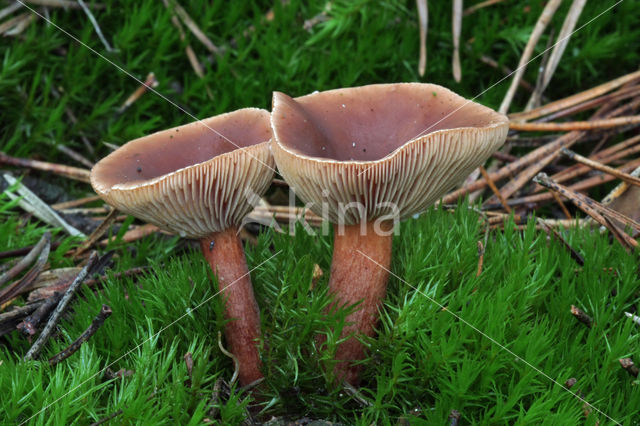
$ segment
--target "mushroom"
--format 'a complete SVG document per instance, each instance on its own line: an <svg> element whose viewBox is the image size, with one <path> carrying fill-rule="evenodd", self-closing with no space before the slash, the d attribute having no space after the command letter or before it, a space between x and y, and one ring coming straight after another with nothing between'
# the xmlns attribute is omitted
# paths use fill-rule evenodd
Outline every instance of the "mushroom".
<svg viewBox="0 0 640 426"><path fill-rule="evenodd" d="M259 311L254 296L241 240L238 235L238 229L244 216L252 209L252 197L261 196L269 186L274 172L274 163L269 146L271 131L268 111L254 108L247 108L155 133L129 142L98 162L91 171L91 183L95 191L109 204L122 211L184 237L199 239L204 256L217 276L219 289L225 300L225 336L231 351L239 362L239 380L244 386L262 377L258 348L260 333Z"/></svg>
<svg viewBox="0 0 640 426"><path fill-rule="evenodd" d="M328 291L335 296L333 307L358 304L354 312L347 316L342 336L353 334L373 336L377 322L378 311L386 293L395 223L425 210L487 159L505 140L509 122L505 116L479 104L469 101L441 86L418 83L400 83L375 85L318 92L294 99L282 93L274 92L271 120L273 132L272 149L276 163L282 175L311 210L334 224L334 246ZM354 362L363 359L365 347L354 335L337 346L335 372L338 379L357 385L361 366Z"/></svg>

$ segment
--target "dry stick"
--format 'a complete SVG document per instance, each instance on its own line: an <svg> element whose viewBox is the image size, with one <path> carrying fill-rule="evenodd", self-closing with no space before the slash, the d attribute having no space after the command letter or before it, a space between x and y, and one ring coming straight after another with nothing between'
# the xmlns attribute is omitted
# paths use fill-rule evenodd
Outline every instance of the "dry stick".
<svg viewBox="0 0 640 426"><path fill-rule="evenodd" d="M505 0L487 0L482 2L481 2L474 5L464 10L463 15L463 16L467 16L473 13L482 8L484 8L501 2Z"/></svg>
<svg viewBox="0 0 640 426"><path fill-rule="evenodd" d="M542 94L539 92L545 77L546 68L549 60L553 39L554 32L554 28L551 29L542 57L538 70L538 74L536 80L536 85L534 91L533 91L529 101L531 101L536 95L536 106L539 106L539 97ZM534 107L527 104L524 111L529 110ZM535 94L539 93L539 95Z"/></svg>
<svg viewBox="0 0 640 426"><path fill-rule="evenodd" d="M483 267L483 263L485 251L485 247L480 239L477 243L478 255L478 263L476 277L480 277Z"/></svg>
<svg viewBox="0 0 640 426"><path fill-rule="evenodd" d="M632 176L628 174L594 160L589 159L566 148L561 149L561 153L570 159L578 162L590 168L601 171L616 177L632 185L640 186L640 178Z"/></svg>
<svg viewBox="0 0 640 426"><path fill-rule="evenodd" d="M16 277L33 262L35 261L47 245L50 244L50 238L51 236L49 232L46 232L41 238L37 244L31 248L27 255L22 259L8 271L0 276L0 287Z"/></svg>
<svg viewBox="0 0 640 426"><path fill-rule="evenodd" d="M623 86L623 88L611 93L605 94L569 107L545 116L536 120L536 122L546 122L572 115L601 105L608 102L616 102L637 96L640 92L640 86L635 86L627 87Z"/></svg>
<svg viewBox="0 0 640 426"><path fill-rule="evenodd" d="M618 159L628 157L626 156L640 152L640 145L628 148L640 141L640 135L634 137L630 138L599 152L591 156L590 159L605 164ZM560 182L580 176L590 170L590 167L578 164L567 168L553 175L552 179ZM538 187L532 192L539 192L543 187Z"/></svg>
<svg viewBox="0 0 640 426"><path fill-rule="evenodd" d="M83 285L90 288L97 284L104 283L109 277L115 280L126 277L134 277L145 272L150 268L146 267L135 267L124 271L115 273L110 276L103 274L98 277L85 280ZM33 290L29 295L29 300L49 299L57 292L62 292L67 290L72 281L70 280L66 280L55 284Z"/></svg>
<svg viewBox="0 0 640 426"><path fill-rule="evenodd" d="M539 159L519 173L517 177L511 180L500 189L500 194L506 199L507 199L529 181L538 173L558 156L558 151L549 149L546 155ZM570 146L576 142L586 134L583 132L570 132L556 141L545 146L549 148L553 147L558 149ZM484 203L487 204L493 202L491 197Z"/></svg>
<svg viewBox="0 0 640 426"><path fill-rule="evenodd" d="M563 213L567 219L572 219L572 217L570 213L562 200L557 193L553 192L552 191L552 195L557 204L559 205Z"/></svg>
<svg viewBox="0 0 640 426"><path fill-rule="evenodd" d="M134 91L125 101L118 109L118 113L122 113L141 97L149 88L153 88L157 87L159 83L155 76L154 72L150 72L147 76L144 83L136 89Z"/></svg>
<svg viewBox="0 0 640 426"><path fill-rule="evenodd" d="M64 145L57 145L56 148L61 152L65 154L74 160L80 163L89 168L93 167L94 163L89 160L80 154Z"/></svg>
<svg viewBox="0 0 640 426"><path fill-rule="evenodd" d="M50 366L54 366L63 360L67 358L77 351L83 343L85 343L90 337L94 335L97 330L112 313L112 309L107 305L103 304L98 314L87 329L73 342L66 348L49 359Z"/></svg>
<svg viewBox="0 0 640 426"><path fill-rule="evenodd" d="M77 257L82 254L97 242L100 237L106 232L116 219L119 212L117 209L112 209L104 220L91 234L83 243L83 244L74 251L72 256Z"/></svg>
<svg viewBox="0 0 640 426"><path fill-rule="evenodd" d="M129 230L122 236L122 242L127 242L125 243L136 241L157 232L161 232L161 229L154 225L150 224L145 224ZM112 236L114 237L104 239L98 242L98 245L102 247L106 246L110 243L116 241L117 236Z"/></svg>
<svg viewBox="0 0 640 426"><path fill-rule="evenodd" d="M563 25L554 45L552 53L541 74L543 76L541 81L532 94L524 111L530 111L534 106L539 104L541 95L547 87L553 75L568 44L571 35L586 3L586 0L573 0L571 7L564 21Z"/></svg>
<svg viewBox="0 0 640 426"><path fill-rule="evenodd" d="M58 164L22 158L11 157L0 151L0 164L18 167L30 168L33 169L47 172L51 172L68 178L88 183L90 182L90 172L89 170Z"/></svg>
<svg viewBox="0 0 640 426"><path fill-rule="evenodd" d="M521 131L572 131L591 130L604 129L640 123L640 114L633 116L628 116L605 119L586 121L564 122L560 123L550 122L542 123L544 122L523 123L511 121L509 125L510 130Z"/></svg>
<svg viewBox="0 0 640 426"><path fill-rule="evenodd" d="M96 33L107 51L108 52L114 52L115 50L110 45L104 36L98 23L94 16L90 10L86 5L83 0L76 0L87 16L93 26Z"/></svg>
<svg viewBox="0 0 640 426"><path fill-rule="evenodd" d="M609 92L623 85L636 80L640 78L640 71L636 71L587 90L553 102L527 112L509 114L510 121L525 121L537 118L562 110L604 94Z"/></svg>
<svg viewBox="0 0 640 426"><path fill-rule="evenodd" d="M579 208L603 226L610 230L613 236L625 247L635 247L638 245L637 241L625 233L621 232L604 217L598 210L626 224L630 225L633 223L640 226L631 219L601 205L593 200L578 193L574 193L567 188L554 182L547 177L544 173L541 173L533 180L542 184L551 190L558 192L573 202Z"/></svg>
<svg viewBox="0 0 640 426"><path fill-rule="evenodd" d="M454 79L458 84L461 80L461 71L459 51L459 43L462 21L463 0L453 0L452 27L453 47L452 68Z"/></svg>
<svg viewBox="0 0 640 426"><path fill-rule="evenodd" d="M616 211L603 205L592 199L580 193L571 191L570 189L558 184L550 179L543 173L538 176L540 180L545 181L545 185L551 185L556 189L562 190L570 195L575 200L586 205L602 214L619 221L639 232L640 232L640 223Z"/></svg>
<svg viewBox="0 0 640 426"><path fill-rule="evenodd" d="M517 89L519 80L521 79L526 69L527 64L529 61L540 38L557 9L562 0L550 0L546 5L537 22L528 41L516 70L514 77L505 97L498 111L505 114L508 110Z"/></svg>
<svg viewBox="0 0 640 426"><path fill-rule="evenodd" d="M635 244L623 237L626 235L623 230L619 229L608 217L604 216L603 217L607 225L606 227L611 231L615 239L622 243L623 247L629 252L632 252L635 247L637 247L637 244Z"/></svg>
<svg viewBox="0 0 640 426"><path fill-rule="evenodd" d="M584 260L583 256L578 253L558 232L546 223L546 221L541 218L537 218L537 222L546 230L547 234L551 235L562 244L569 253L572 259L574 259L580 266L584 266Z"/></svg>
<svg viewBox="0 0 640 426"><path fill-rule="evenodd" d="M38 256L37 260L33 267L20 279L0 290L0 305L2 305L18 295L35 280L45 267L50 253L50 240L51 236L48 231L43 237L45 240L45 244Z"/></svg>
<svg viewBox="0 0 640 426"><path fill-rule="evenodd" d="M91 196L73 200L65 202L57 203L50 206L56 210L61 210L69 208L77 207L85 204L101 200L100 196Z"/></svg>
<svg viewBox="0 0 640 426"><path fill-rule="evenodd" d="M426 43L427 39L428 19L428 9L427 0L416 0L417 8L418 12L419 28L420 45L419 62L418 68L420 77L424 76L426 70L427 58L427 54Z"/></svg>
<svg viewBox="0 0 640 426"><path fill-rule="evenodd" d="M623 359L619 359L620 364L622 368L626 370L630 375L637 378L639 375L640 371L631 358L621 358Z"/></svg>
<svg viewBox="0 0 640 426"><path fill-rule="evenodd" d="M571 305L570 313L580 322L587 326L587 327L592 328L593 324L593 319L586 314L585 312L573 305Z"/></svg>
<svg viewBox="0 0 640 426"><path fill-rule="evenodd" d="M511 213L511 209L504 198L500 193L500 192L491 178L488 174L486 170L483 166L480 166L479 169L483 177L487 182L490 188L495 195L499 200L503 207L507 213Z"/></svg>
<svg viewBox="0 0 640 426"><path fill-rule="evenodd" d="M37 358L43 346L53 331L58 321L69 303L75 292L79 287L82 282L93 269L98 262L99 258L96 252L93 252L89 258L88 262L64 294L56 308L49 319L43 330L36 341L24 357L25 361L31 360Z"/></svg>
<svg viewBox="0 0 640 426"><path fill-rule="evenodd" d="M199 41L212 53L219 56L222 54L222 49L213 44L213 43L204 33L193 20L182 6L175 0L171 0L171 4L175 12Z"/></svg>
<svg viewBox="0 0 640 426"><path fill-rule="evenodd" d="M610 175L600 174L574 184L568 188L572 191L582 191L614 180L615 178ZM516 199L508 200L509 205L512 206L527 204L537 204L551 200L553 198L551 194L546 192L531 195ZM640 165L640 159L637 159L619 168L620 170L631 171ZM487 205L486 209L491 205Z"/></svg>
<svg viewBox="0 0 640 426"><path fill-rule="evenodd" d="M91 423L90 426L98 426L106 423L111 420L120 415L124 413L123 409L119 409L113 413L101 419L96 422Z"/></svg>
<svg viewBox="0 0 640 426"><path fill-rule="evenodd" d="M627 190L629 186L626 182L622 182L608 194L602 199L601 204L605 205L609 205L613 201L619 197ZM635 168L629 175L636 177L640 177L640 167Z"/></svg>
<svg viewBox="0 0 640 426"><path fill-rule="evenodd" d="M44 318L58 303L62 295L61 293L55 292L52 296L47 299L30 315L17 325L17 329L21 331L24 335L33 336L36 332L37 327Z"/></svg>

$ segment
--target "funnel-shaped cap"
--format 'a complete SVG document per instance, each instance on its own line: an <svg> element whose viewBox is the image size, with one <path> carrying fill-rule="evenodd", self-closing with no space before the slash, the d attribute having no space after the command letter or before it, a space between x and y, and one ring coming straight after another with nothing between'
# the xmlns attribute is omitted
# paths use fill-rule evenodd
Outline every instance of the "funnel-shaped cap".
<svg viewBox="0 0 640 426"><path fill-rule="evenodd" d="M424 210L462 180L475 168L484 163L491 154L504 143L508 129L508 120L505 116L479 104L469 101L441 86L418 83L374 85L321 92L293 99L282 93L274 92L271 121L274 134L272 148L279 170L303 201L311 204L311 210L335 223L353 224L383 216L405 218Z"/></svg>
<svg viewBox="0 0 640 426"><path fill-rule="evenodd" d="M91 183L95 191L108 203L116 208L169 231L194 238L199 238L240 224L243 218L252 208L252 197L261 196L268 187L273 177L274 163L269 146L271 131L268 112L260 109L247 108L156 133L128 142L95 165L91 173Z"/></svg>

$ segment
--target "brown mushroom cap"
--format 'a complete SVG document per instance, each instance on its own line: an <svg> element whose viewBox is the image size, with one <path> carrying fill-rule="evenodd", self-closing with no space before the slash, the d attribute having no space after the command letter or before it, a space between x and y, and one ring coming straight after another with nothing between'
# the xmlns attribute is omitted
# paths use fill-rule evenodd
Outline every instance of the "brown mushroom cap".
<svg viewBox="0 0 640 426"><path fill-rule="evenodd" d="M98 162L91 171L91 183L95 191L108 203L120 210L175 233L193 238L199 238L240 224L242 219L252 208L247 195L264 193L272 180L274 164L269 145L271 134L268 111L254 108L247 108L155 133L129 142Z"/></svg>
<svg viewBox="0 0 640 426"><path fill-rule="evenodd" d="M403 219L424 210L466 177L504 143L508 129L507 117L479 104L470 101L438 85L418 83L400 83L375 85L319 92L294 99L282 93L274 92L271 120L273 131L272 149L279 170L301 199L310 205L313 212L337 223L341 217L344 224L353 224L385 215L393 215ZM367 211L360 213L353 203L361 203ZM322 203L328 206L323 213Z"/></svg>

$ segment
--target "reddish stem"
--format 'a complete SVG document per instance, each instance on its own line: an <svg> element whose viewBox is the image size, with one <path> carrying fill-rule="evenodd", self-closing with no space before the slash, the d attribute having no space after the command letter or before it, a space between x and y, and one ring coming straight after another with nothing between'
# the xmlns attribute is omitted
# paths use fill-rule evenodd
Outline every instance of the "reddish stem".
<svg viewBox="0 0 640 426"><path fill-rule="evenodd" d="M346 317L346 325L341 333L343 337L352 333L373 336L378 319L378 311L385 296L390 266L393 224L389 222L368 222L364 224L344 226L342 230L336 224L334 228L334 248L329 287L339 306L350 305L360 302L355 311ZM363 359L365 348L355 336L337 346L336 357L337 363L335 370L337 377L354 385L358 385L361 366L351 363Z"/></svg>
<svg viewBox="0 0 640 426"><path fill-rule="evenodd" d="M239 380L241 385L247 385L263 377L261 370L261 363L258 349L260 334L260 322L258 306L255 299L246 261L242 243L237 233L237 227L232 227L226 230L201 239L200 241L203 254L217 277L220 292L225 301L225 317L228 321L225 327L225 337L231 353L237 358L239 365Z"/></svg>

